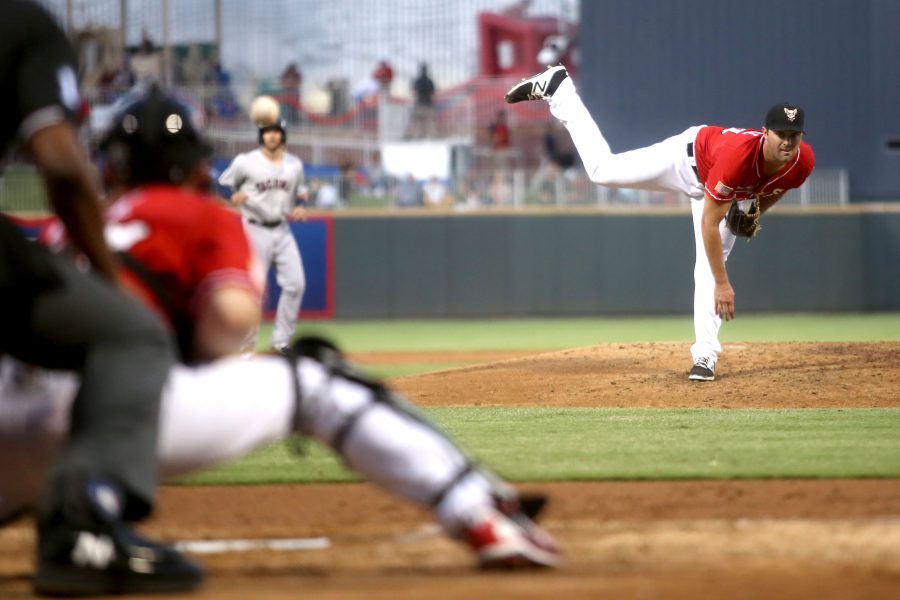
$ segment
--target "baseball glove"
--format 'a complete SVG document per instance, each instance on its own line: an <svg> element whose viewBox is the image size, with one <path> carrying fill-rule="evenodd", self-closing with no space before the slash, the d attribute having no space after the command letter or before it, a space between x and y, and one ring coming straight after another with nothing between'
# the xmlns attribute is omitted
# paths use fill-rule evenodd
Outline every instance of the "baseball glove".
<svg viewBox="0 0 900 600"><path fill-rule="evenodd" d="M761 215L758 198L754 198L747 212L742 211L736 200L733 200L725 218L727 227L732 234L750 239L756 235L762 229L759 220Z"/></svg>

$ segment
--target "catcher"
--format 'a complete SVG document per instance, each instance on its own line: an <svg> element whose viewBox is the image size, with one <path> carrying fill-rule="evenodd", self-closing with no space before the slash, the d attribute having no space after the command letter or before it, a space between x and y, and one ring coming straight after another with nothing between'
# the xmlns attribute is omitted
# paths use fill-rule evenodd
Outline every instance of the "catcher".
<svg viewBox="0 0 900 600"><path fill-rule="evenodd" d="M691 198L696 250L694 308L695 343L691 347L693 363L688 378L695 381L713 381L721 346L717 337L722 320L734 319L735 295L724 264L738 236L751 237L760 231L759 218L789 190L801 186L815 166L813 149L803 140L805 115L802 108L788 103L774 105L767 111L763 129L726 128L704 125L695 126L651 146L615 155L578 94L564 66L554 66L513 86L505 97L508 103L541 99L549 103L551 113L567 127L591 181L607 187L682 192ZM741 211L748 200L753 202L747 213Z"/></svg>
<svg viewBox="0 0 900 600"><path fill-rule="evenodd" d="M177 339L181 361L171 369L161 403L158 454L162 478L169 478L236 458L274 440L302 433L329 446L354 470L384 490L430 509L447 534L469 546L482 568L553 567L560 558L552 537L532 520L543 505L543 498L519 499L514 489L474 462L460 448L384 385L357 372L334 346L321 339L301 338L282 355L238 356L241 344L258 320L262 273L237 217L199 189L209 186L207 157L212 149L193 127L189 110L155 88L121 112L102 145L105 181L121 191L106 213L106 234L122 260L124 284L167 321ZM41 483L72 423L68 416L79 381L76 373L37 370L9 357L0 358L0 523L34 507L41 498ZM101 588L90 589L92 593L123 593L135 590L132 548L117 548ZM59 596L86 592L72 583L42 590ZM48 234L44 241L60 246L65 241ZM98 504L91 509L102 515L107 508Z"/></svg>

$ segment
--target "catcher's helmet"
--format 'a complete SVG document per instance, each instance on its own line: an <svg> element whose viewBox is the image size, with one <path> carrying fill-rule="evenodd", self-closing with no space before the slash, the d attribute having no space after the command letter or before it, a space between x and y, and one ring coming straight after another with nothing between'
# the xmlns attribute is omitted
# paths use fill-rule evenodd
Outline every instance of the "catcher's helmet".
<svg viewBox="0 0 900 600"><path fill-rule="evenodd" d="M267 131L275 129L279 130L282 135L282 145L286 144L287 138L287 128L285 120L279 120L274 123L268 125L262 126L258 128L258 141L259 145L263 145L263 134Z"/></svg>
<svg viewBox="0 0 900 600"><path fill-rule="evenodd" d="M194 167L203 159L211 155L212 147L199 133L193 124L190 109L165 93L155 84L146 94L124 108L116 116L111 129L101 142L100 148L104 155L107 165L123 183L135 185L156 182L180 184L184 182Z"/></svg>

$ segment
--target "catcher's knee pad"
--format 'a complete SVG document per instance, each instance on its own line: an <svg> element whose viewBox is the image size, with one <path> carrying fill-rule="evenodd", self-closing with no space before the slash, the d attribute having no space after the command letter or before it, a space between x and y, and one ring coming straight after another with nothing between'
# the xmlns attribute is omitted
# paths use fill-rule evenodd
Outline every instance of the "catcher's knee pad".
<svg viewBox="0 0 900 600"><path fill-rule="evenodd" d="M331 377L341 377L367 387L380 396L388 394L387 388L378 380L366 374L348 362L343 353L334 343L327 339L315 336L305 336L295 340L290 349L289 354L296 358L308 358L314 360L322 365Z"/></svg>
<svg viewBox="0 0 900 600"><path fill-rule="evenodd" d="M371 392L371 401L363 403L347 415L339 429L332 436L328 443L341 454L344 442L360 418L377 403L385 402L390 396L389 390L380 382L364 373L347 362L341 350L332 341L316 336L307 336L297 339L286 354L297 363L304 358L315 361L324 369L328 380L326 387L332 389L334 380L345 380L362 386ZM309 404L315 400L303 391L299 375L297 379L297 405L295 423L295 428L299 430L308 430L312 427L303 423L305 413L315 412Z"/></svg>
<svg viewBox="0 0 900 600"><path fill-rule="evenodd" d="M345 363L342 351L333 343L329 340L316 336L304 336L293 342L290 351L296 357L305 357L314 359L330 369Z"/></svg>

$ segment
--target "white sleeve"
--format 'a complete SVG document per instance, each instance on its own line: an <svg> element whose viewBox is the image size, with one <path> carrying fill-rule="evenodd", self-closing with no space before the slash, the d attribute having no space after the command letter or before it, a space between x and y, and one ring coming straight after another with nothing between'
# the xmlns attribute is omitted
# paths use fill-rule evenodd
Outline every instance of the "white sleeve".
<svg viewBox="0 0 900 600"><path fill-rule="evenodd" d="M236 192L246 178L243 172L244 154L240 154L235 157L231 163L221 175L218 180L219 184L230 188Z"/></svg>

